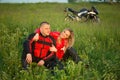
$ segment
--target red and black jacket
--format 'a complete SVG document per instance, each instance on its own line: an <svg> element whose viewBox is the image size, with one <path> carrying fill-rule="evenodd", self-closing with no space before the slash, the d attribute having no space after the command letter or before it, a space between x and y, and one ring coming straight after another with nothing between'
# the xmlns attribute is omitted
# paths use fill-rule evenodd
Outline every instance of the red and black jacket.
<svg viewBox="0 0 120 80"><path fill-rule="evenodd" d="M30 53L35 57L40 59L47 60L51 58L55 55L54 52L50 52L49 50L53 43L54 46L56 42L55 41L53 37L52 36L48 36L44 37L40 32L39 35L39 40L38 41L34 41L32 40L36 33L31 33L33 34L30 34L25 44L24 45L24 50L26 53Z"/></svg>
<svg viewBox="0 0 120 80"><path fill-rule="evenodd" d="M55 31L50 33L50 36L52 36L56 41L53 42L56 42L56 48L57 48L56 56L60 60L62 59L65 53L64 53L64 50L61 49L66 46L68 41L66 39L63 39L61 40L61 43L56 42L57 41L57 39L60 36L60 32ZM40 33L40 29L39 28L35 30L36 33Z"/></svg>
<svg viewBox="0 0 120 80"><path fill-rule="evenodd" d="M62 59L65 53L63 49L67 44L68 41L65 39L61 39L61 43L57 42L56 41L56 47L57 49L56 56L60 61ZM57 41L58 37L60 36L60 32L52 32L49 34L53 37L55 37L53 38Z"/></svg>

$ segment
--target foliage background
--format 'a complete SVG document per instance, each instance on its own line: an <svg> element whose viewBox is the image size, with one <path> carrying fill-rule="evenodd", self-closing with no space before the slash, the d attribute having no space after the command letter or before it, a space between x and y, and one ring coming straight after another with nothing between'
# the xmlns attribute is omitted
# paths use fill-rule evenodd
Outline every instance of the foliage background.
<svg viewBox="0 0 120 80"><path fill-rule="evenodd" d="M25 4L2 4L1 2L0 7L0 59L0 80L53 80L116 80L120 79L120 8L120 4L96 3L71 3L67 4L59 3L47 3ZM78 64L74 64L71 60L69 60L65 63L65 70L66 71L62 70L55 69L56 74L53 76L50 72L49 70L44 67L37 67L36 64L32 64L30 67L29 71L25 71L21 70L21 64L20 60L22 52L22 45L25 38L37 28L42 21L48 21L51 25L52 32L54 30L61 31L65 28L69 27L73 29L75 36L76 41L75 42L74 47L77 51L79 55L82 59L83 63L79 62ZM89 8L93 5L96 6L96 7L99 11L99 16L102 22L98 23L93 23L89 22L83 23L72 21L64 21L64 17L67 15L63 12L66 7L70 7L78 11L84 7ZM87 67L84 65L88 64L89 66Z"/></svg>

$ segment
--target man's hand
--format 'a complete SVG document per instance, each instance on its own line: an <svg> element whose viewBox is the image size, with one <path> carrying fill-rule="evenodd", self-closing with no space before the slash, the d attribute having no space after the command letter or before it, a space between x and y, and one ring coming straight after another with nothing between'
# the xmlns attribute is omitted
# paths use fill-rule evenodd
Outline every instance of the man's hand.
<svg viewBox="0 0 120 80"><path fill-rule="evenodd" d="M51 48L50 46L50 51L55 52L57 52L57 50L55 46L53 44Z"/></svg>
<svg viewBox="0 0 120 80"><path fill-rule="evenodd" d="M39 66L43 66L45 62L43 61L45 60L40 60L37 65Z"/></svg>
<svg viewBox="0 0 120 80"><path fill-rule="evenodd" d="M30 64L32 61L32 56L29 52L26 57L27 64L28 62Z"/></svg>

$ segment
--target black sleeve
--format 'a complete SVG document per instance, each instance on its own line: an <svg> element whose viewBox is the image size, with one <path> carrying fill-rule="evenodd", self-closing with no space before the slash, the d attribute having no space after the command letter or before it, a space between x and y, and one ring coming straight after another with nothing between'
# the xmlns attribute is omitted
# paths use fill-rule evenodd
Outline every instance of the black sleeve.
<svg viewBox="0 0 120 80"><path fill-rule="evenodd" d="M50 34L49 36L53 42L53 45L56 46L56 41Z"/></svg>
<svg viewBox="0 0 120 80"><path fill-rule="evenodd" d="M26 40L24 41L23 45L23 49L25 53L31 53L33 51L31 50L32 44L31 46L32 43L31 42L33 38L35 35L35 33L31 33L33 34L30 34Z"/></svg>
<svg viewBox="0 0 120 80"><path fill-rule="evenodd" d="M50 54L44 58L42 59L45 61L50 61L48 60L52 59L56 57L55 55L55 52L50 52Z"/></svg>

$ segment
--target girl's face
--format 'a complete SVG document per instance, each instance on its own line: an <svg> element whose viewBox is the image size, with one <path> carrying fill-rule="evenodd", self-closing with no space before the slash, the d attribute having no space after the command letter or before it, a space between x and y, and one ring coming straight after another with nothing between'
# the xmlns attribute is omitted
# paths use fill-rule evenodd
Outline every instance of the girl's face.
<svg viewBox="0 0 120 80"><path fill-rule="evenodd" d="M71 33L67 30L63 31L60 35L61 38L69 38L70 34Z"/></svg>

